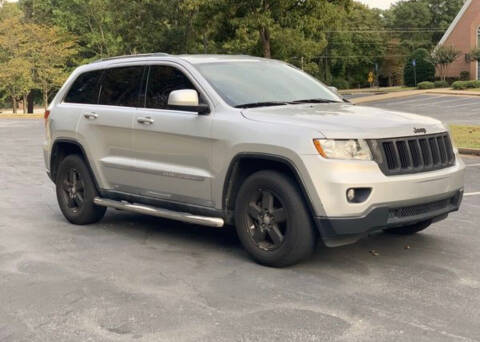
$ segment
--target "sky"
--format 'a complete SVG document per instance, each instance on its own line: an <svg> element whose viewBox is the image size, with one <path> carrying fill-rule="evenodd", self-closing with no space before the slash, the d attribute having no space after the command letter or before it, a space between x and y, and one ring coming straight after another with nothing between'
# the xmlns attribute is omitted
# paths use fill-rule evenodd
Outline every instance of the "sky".
<svg viewBox="0 0 480 342"><path fill-rule="evenodd" d="M356 0L363 3L371 7L373 7L383 9L387 9L394 3L398 2L400 0Z"/></svg>

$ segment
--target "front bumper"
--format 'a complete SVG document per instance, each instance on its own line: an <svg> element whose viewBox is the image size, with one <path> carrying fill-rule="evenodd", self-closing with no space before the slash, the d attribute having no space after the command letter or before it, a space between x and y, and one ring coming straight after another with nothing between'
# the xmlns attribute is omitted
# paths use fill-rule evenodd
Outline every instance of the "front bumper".
<svg viewBox="0 0 480 342"><path fill-rule="evenodd" d="M382 229L409 225L429 220L435 222L446 218L450 212L458 211L463 197L463 188L453 192L439 196L434 196L417 200L417 204L412 205L410 201L393 203L388 205L372 207L367 214L359 217L319 217L315 218L315 222L325 244L330 247L334 247L353 243L367 234Z"/></svg>

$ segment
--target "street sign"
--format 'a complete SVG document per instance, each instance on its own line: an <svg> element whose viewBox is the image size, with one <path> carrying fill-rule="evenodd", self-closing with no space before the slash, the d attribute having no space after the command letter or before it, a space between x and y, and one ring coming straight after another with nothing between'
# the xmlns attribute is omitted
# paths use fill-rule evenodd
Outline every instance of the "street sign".
<svg viewBox="0 0 480 342"><path fill-rule="evenodd" d="M415 68L416 64L416 60L414 58L412 61L412 64Z"/></svg>
<svg viewBox="0 0 480 342"><path fill-rule="evenodd" d="M368 81L369 83L373 83L374 81L374 74L373 72L369 72L368 77Z"/></svg>

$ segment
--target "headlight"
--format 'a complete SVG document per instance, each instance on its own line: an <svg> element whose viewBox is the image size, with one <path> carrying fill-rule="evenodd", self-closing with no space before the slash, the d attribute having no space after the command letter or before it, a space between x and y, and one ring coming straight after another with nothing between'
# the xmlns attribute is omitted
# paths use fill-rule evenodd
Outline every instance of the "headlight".
<svg viewBox="0 0 480 342"><path fill-rule="evenodd" d="M369 146L365 140L343 140L321 139L314 139L314 143L317 150L324 158L332 159L357 160L372 160L372 155Z"/></svg>

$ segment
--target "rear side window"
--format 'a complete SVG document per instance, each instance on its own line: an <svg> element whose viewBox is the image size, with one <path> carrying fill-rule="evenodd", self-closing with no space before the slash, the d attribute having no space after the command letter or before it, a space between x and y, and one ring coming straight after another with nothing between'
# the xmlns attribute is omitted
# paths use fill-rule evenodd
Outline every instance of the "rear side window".
<svg viewBox="0 0 480 342"><path fill-rule="evenodd" d="M98 100L99 90L99 85L100 81L103 71L97 70L98 71L87 72L82 74L76 79L66 97L65 102L73 103L88 104L97 104Z"/></svg>
<svg viewBox="0 0 480 342"><path fill-rule="evenodd" d="M139 93L143 77L144 67L142 66L137 66L133 67L127 67L108 69L106 70L102 81L99 104L105 105L120 106L137 107L139 102Z"/></svg>
<svg viewBox="0 0 480 342"><path fill-rule="evenodd" d="M150 70L148 81L146 105L147 108L162 109L168 109L168 98L171 91L184 89L195 89L195 88L188 78L180 71L174 67L166 66L152 66Z"/></svg>

